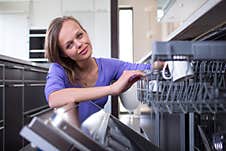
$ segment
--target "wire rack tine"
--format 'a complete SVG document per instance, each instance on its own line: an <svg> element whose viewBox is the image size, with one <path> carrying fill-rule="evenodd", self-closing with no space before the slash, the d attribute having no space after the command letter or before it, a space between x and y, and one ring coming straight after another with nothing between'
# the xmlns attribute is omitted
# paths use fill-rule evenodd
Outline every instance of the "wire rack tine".
<svg viewBox="0 0 226 151"><path fill-rule="evenodd" d="M194 72L194 76L190 78L176 82L170 80L166 80L162 77L160 72L155 76L152 71L148 71L145 78L141 79L138 85L138 99L143 103L147 104L153 108L155 112L170 112L168 113L179 112L184 113L191 112L195 112L199 113L208 112L215 113L219 111L226 112L226 101L221 101L226 99L225 95L219 96L221 94L220 89L226 90L225 69L226 71L226 60L193 60L192 65ZM157 85L157 89L153 93L153 86L150 85L151 80L156 80Z"/></svg>

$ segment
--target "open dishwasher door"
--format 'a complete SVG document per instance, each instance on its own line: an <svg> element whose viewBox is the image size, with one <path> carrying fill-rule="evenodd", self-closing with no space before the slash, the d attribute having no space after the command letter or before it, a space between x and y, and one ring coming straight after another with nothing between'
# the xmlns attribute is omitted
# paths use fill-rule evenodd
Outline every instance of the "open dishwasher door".
<svg viewBox="0 0 226 151"><path fill-rule="evenodd" d="M75 106L69 109L63 111L58 109L59 110L52 110L48 111L37 117L34 117L30 123L22 128L20 135L29 141L31 145L45 151L67 151L78 150L83 151L94 150L103 151L101 150L112 151L126 151L124 150L133 151L157 151L160 149L154 145L144 137L133 130L108 113L101 109L97 112L88 117L84 122L80 123L79 120L79 113L78 111L79 105L75 105ZM93 105L99 108L97 105L92 102L89 102ZM73 116L72 116L67 113L73 113Z"/></svg>

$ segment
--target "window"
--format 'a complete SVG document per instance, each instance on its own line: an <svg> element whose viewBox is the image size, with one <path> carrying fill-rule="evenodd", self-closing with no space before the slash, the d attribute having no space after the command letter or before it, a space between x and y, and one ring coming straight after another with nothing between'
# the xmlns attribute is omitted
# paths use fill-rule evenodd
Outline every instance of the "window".
<svg viewBox="0 0 226 151"><path fill-rule="evenodd" d="M119 58L122 60L126 61L133 62L133 12L132 8L120 8L119 11Z"/></svg>
<svg viewBox="0 0 226 151"><path fill-rule="evenodd" d="M119 11L119 59L122 60L130 62L133 62L133 12L132 8L120 8ZM119 106L119 110L122 114L122 112L127 112L127 111L122 105L120 101Z"/></svg>

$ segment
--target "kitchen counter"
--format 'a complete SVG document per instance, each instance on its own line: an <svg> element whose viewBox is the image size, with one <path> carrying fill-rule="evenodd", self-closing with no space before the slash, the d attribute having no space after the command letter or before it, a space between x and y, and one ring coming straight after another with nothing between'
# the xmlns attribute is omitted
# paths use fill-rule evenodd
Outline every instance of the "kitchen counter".
<svg viewBox="0 0 226 151"><path fill-rule="evenodd" d="M22 65L27 65L40 68L47 69L48 69L49 65L49 63L37 63L33 62L20 59L16 58L3 55L0 54L0 59L1 61L5 61L15 63L24 64Z"/></svg>
<svg viewBox="0 0 226 151"><path fill-rule="evenodd" d="M45 85L46 75L48 72L48 65L44 64L36 63L3 55L0 55L0 97L2 98L0 104L0 120L1 124L0 135L0 150L18 150L26 144L19 134L21 127L29 122L33 116L40 114L41 110L48 108L48 104L47 103L43 92Z"/></svg>

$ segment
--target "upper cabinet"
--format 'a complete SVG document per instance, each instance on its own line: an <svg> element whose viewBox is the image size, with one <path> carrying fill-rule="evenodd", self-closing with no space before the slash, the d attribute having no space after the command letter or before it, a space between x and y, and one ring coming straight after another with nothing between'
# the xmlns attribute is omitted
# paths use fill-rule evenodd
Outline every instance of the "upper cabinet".
<svg viewBox="0 0 226 151"><path fill-rule="evenodd" d="M157 17L159 21L164 22L182 22L184 21L190 16L204 4L207 0L197 0L193 1L189 0L158 0L158 7L157 11L158 11Z"/></svg>
<svg viewBox="0 0 226 151"><path fill-rule="evenodd" d="M94 7L95 5L95 10L98 11L106 11L110 12L110 6L109 8L110 4L110 1L108 0L95 0L95 4Z"/></svg>
<svg viewBox="0 0 226 151"><path fill-rule="evenodd" d="M83 0L81 4L81 0L63 0L62 3L62 8L63 12L68 12L73 11L71 12L78 11L82 11L86 12L88 11L92 12L101 11L110 11L110 1L108 0Z"/></svg>
<svg viewBox="0 0 226 151"><path fill-rule="evenodd" d="M29 12L29 8L30 0L26 0L20 1L19 2L14 0L0 0L0 14L15 13L27 13Z"/></svg>
<svg viewBox="0 0 226 151"><path fill-rule="evenodd" d="M162 39L167 41L172 40L191 40L198 36L203 34L222 24L226 21L225 11L226 7L226 1L224 0L199 0L195 1L183 0L168 0L167 3L163 3L163 0L159 0L158 15L159 20L162 24L166 24L165 28L169 28L167 30L167 36L166 36Z"/></svg>
<svg viewBox="0 0 226 151"><path fill-rule="evenodd" d="M30 24L30 28L35 29L46 29L51 20L56 17L61 15L62 13L61 4L61 0L34 0L30 1L30 7L29 16Z"/></svg>
<svg viewBox="0 0 226 151"><path fill-rule="evenodd" d="M110 57L111 52L110 47L110 0L6 0L0 0L0 54L9 56L25 60L34 61L46 61L43 57L44 51L43 46L44 44L45 34L42 33L34 34L30 32L37 31L46 31L51 21L55 18L59 16L73 16L78 19L87 31L92 41L94 51L94 56L105 57ZM17 52L17 56L15 56L15 52Z"/></svg>
<svg viewBox="0 0 226 151"><path fill-rule="evenodd" d="M91 25L90 24L89 20L95 17L93 17L95 13L100 12L110 12L110 0L53 0L34 0L30 2L30 11L29 15L30 23L31 28L35 29L36 28L47 28L49 24L52 19L58 16L67 15L76 15L79 20L87 20L87 24Z"/></svg>
<svg viewBox="0 0 226 151"><path fill-rule="evenodd" d="M81 0L63 0L62 3L62 8L63 12L72 11L72 12L77 11L94 11L94 0L83 0L81 3Z"/></svg>

